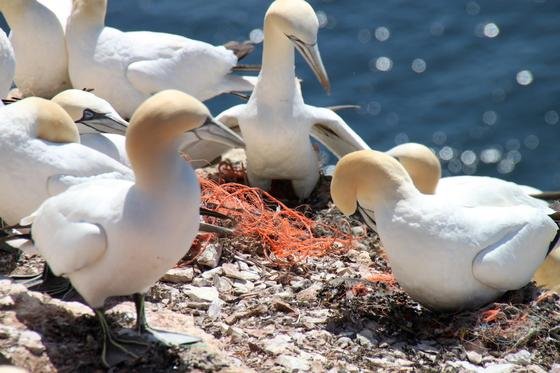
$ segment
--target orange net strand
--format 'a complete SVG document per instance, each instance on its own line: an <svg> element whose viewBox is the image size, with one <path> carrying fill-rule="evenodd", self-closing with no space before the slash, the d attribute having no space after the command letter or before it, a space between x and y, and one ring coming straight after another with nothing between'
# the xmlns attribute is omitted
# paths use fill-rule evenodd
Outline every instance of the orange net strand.
<svg viewBox="0 0 560 373"><path fill-rule="evenodd" d="M210 180L201 177L199 179L202 191L202 203L222 213L229 215L237 222L236 229L239 235L252 237L262 242L271 253L278 259L289 262L300 261L308 257L315 257L322 256L333 251L336 243L347 248L351 242L351 236L342 232L334 227L319 223L290 208L264 191L244 185L235 183L218 184ZM319 227L325 236L318 236L317 231Z"/></svg>

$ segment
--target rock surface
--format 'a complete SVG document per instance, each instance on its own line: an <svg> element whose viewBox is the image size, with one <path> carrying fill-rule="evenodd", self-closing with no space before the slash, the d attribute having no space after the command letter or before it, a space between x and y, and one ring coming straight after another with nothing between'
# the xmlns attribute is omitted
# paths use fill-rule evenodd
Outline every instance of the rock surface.
<svg viewBox="0 0 560 373"><path fill-rule="evenodd" d="M119 366L115 371L187 371L210 372L346 372L394 371L495 372L560 372L560 296L527 286L479 310L451 315L433 313L410 299L393 280L377 236L357 218L345 218L327 203L328 182L308 204L315 206L309 214L317 221L356 236L346 251L335 250L322 257L280 265L269 256L263 255L262 244L247 237L216 238L211 243L220 250L197 257L187 257L148 292L146 305L149 321L153 326L181 331L201 337L204 343L188 348L153 347L142 359ZM102 371L99 361L99 330L91 309L79 303L63 302L27 290L22 286L0 280L0 364L21 366L31 372ZM39 257L0 252L0 275L32 273L41 270L42 261ZM135 310L128 297L109 301L109 321L116 330L134 326Z"/></svg>

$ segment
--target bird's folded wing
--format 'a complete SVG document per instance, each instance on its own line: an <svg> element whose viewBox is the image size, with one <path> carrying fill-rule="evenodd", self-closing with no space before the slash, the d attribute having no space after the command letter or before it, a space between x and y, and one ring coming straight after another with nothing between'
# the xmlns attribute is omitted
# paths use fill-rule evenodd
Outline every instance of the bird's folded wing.
<svg viewBox="0 0 560 373"><path fill-rule="evenodd" d="M211 164L230 148L226 145L202 139L192 132L188 132L183 135L182 139L181 152L186 155L187 158L194 168L198 168L207 166ZM238 105L227 110L220 114L216 119L238 134L241 134L237 117L244 105Z"/></svg>
<svg viewBox="0 0 560 373"><path fill-rule="evenodd" d="M514 208L498 208L506 214L500 217L495 216L491 225L480 222L490 234L486 235L488 239L481 243L483 248L474 259L472 265L473 276L482 283L490 287L504 291L519 289L529 283L534 273L544 260L551 242L554 238L558 228L550 218L536 209L522 206ZM505 224L497 220L508 220ZM494 229L496 234L490 233ZM490 215L493 211L487 211Z"/></svg>
<svg viewBox="0 0 560 373"><path fill-rule="evenodd" d="M215 47L209 44L168 34L138 32L128 33L129 40L145 46L140 48L146 48L147 52L128 65L126 72L127 79L135 88L144 93L150 95L165 89L177 89L184 90L189 87L190 92L196 92L202 90L208 86L216 83L231 71L237 60L233 53L222 47Z"/></svg>
<svg viewBox="0 0 560 373"><path fill-rule="evenodd" d="M34 240L41 245L37 248L56 275L68 275L94 263L100 259L107 250L107 240L105 232L101 226L85 222L74 222L70 220L53 206L47 204L42 207L32 227Z"/></svg>
<svg viewBox="0 0 560 373"><path fill-rule="evenodd" d="M50 196L54 196L59 194L74 186L97 180L132 180L130 174L114 171L116 172L108 172L93 176L84 176L62 175L56 175L50 176L47 180L47 191Z"/></svg>
<svg viewBox="0 0 560 373"><path fill-rule="evenodd" d="M370 148L359 135L354 132L337 114L330 110L321 108L312 108L314 115L314 123L311 129L311 136L326 147L339 158L349 153L360 150L369 150Z"/></svg>

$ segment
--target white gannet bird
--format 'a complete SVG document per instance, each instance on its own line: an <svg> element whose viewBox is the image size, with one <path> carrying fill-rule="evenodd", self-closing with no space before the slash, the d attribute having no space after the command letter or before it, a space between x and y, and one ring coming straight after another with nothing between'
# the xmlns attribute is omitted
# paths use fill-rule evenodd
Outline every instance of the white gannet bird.
<svg viewBox="0 0 560 373"><path fill-rule="evenodd" d="M55 14L45 6L36 0L18 0L14 1L0 1L0 9L11 29L10 39L15 52L16 60L15 83L19 90L24 96L34 96L50 98L62 91L71 87L68 71L67 54L63 27Z"/></svg>
<svg viewBox="0 0 560 373"><path fill-rule="evenodd" d="M414 144L402 144L390 150L388 154L398 159L410 175L415 185L422 193L440 195L466 207L483 206L508 206L525 205L540 209L544 214L551 215L556 213L555 209L550 208L547 202L530 196L528 194L538 194L542 191L538 189L491 177L473 176L457 176L440 178L441 174L441 166L439 161L430 149L422 145ZM547 257L545 261L535 274L534 279L537 284L552 289L560 289L560 248L555 247Z"/></svg>
<svg viewBox="0 0 560 373"><path fill-rule="evenodd" d="M219 115L218 119L231 128L239 127L246 145L248 179L250 184L266 190L270 189L271 181L275 179L291 180L296 195L301 199L308 197L318 181L320 168L317 155L311 144L310 135L322 143L338 157L353 151L370 148L339 116L329 109L314 107L305 104L295 75L294 56L294 48L298 49L310 66L325 89L330 90L329 80L321 59L317 43L319 23L313 8L303 0L277 0L269 7L264 20L264 35L262 68L254 90L247 104L235 106Z"/></svg>
<svg viewBox="0 0 560 373"><path fill-rule="evenodd" d="M98 97L94 93L73 89L62 92L51 99L67 111L78 127L82 145L95 149L126 165L130 166L125 147L125 134L128 124L108 102ZM221 123L215 121L206 125L184 134L181 141L188 142L190 146L198 141L208 147L216 146L227 147L241 147L245 145L241 138ZM192 147L188 149L181 149L182 153L187 152L186 156L196 159L204 156L199 153L204 151L204 147Z"/></svg>
<svg viewBox="0 0 560 373"><path fill-rule="evenodd" d="M392 157L384 153L370 150L352 153L342 158L335 170L331 186L331 194L337 207L347 215L354 213L358 207L369 215L374 209L378 232L396 278L401 286L411 297L430 308L443 311L453 311L477 307L495 299L508 290L519 289L528 283L534 273L544 260L558 233L558 225L540 209L524 205L503 207L483 206L466 207L448 198L437 195L425 195L417 190L404 167Z"/></svg>
<svg viewBox="0 0 560 373"><path fill-rule="evenodd" d="M13 82L15 71L15 57L13 49L11 44L6 35L4 31L0 29L0 98L5 98L10 90ZM3 105L0 99L0 106Z"/></svg>
<svg viewBox="0 0 560 373"><path fill-rule="evenodd" d="M208 109L195 98L178 91L163 91L148 99L134 114L127 135L126 144L136 181L99 180L75 186L60 195L49 199L27 220L32 220L32 235L37 247L55 274L67 276L74 287L95 311L103 332L102 360L106 366L112 365L110 352L119 351L129 354L128 343L112 333L104 317L103 306L108 297L134 294L137 308L137 327L140 332L151 334L163 342L192 343L199 339L175 333L149 329L145 318L143 293L183 256L199 230L200 187L194 169L180 157L178 152L181 136L186 131L193 130L212 120Z"/></svg>
<svg viewBox="0 0 560 373"><path fill-rule="evenodd" d="M171 34L151 32L123 32L117 29L105 26L107 0L74 0L72 13L68 21L66 34L69 59L69 70L73 85L77 88L94 88L97 95L109 101L123 117L129 118L137 107L149 96L164 89L178 89L193 95L202 101L220 94L235 91L250 91L253 87L250 79L230 74L237 64L238 59L234 53L222 46L217 47L206 43Z"/></svg>
<svg viewBox="0 0 560 373"><path fill-rule="evenodd" d="M67 113L58 105L48 100L33 97L27 98L4 107L0 111L0 217L10 225L15 225L24 217L35 211L40 204L49 197L63 191L69 186L94 177L122 178L132 180L133 175L130 169L101 153L80 144L80 139L77 127Z"/></svg>

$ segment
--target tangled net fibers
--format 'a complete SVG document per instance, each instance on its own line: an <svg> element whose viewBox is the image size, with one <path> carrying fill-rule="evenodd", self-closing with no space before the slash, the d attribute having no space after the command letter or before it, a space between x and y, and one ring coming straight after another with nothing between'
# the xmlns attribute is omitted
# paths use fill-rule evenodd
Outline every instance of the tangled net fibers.
<svg viewBox="0 0 560 373"><path fill-rule="evenodd" d="M237 183L226 183L222 184L199 176L202 193L201 192L202 203L205 207L215 210L232 217L236 224L236 235L250 237L261 242L267 251L266 255L271 255L276 262L291 264L299 262L308 257L318 257L344 248L348 248L351 242L351 236L332 226L314 221L298 211L288 207L265 191Z"/></svg>

